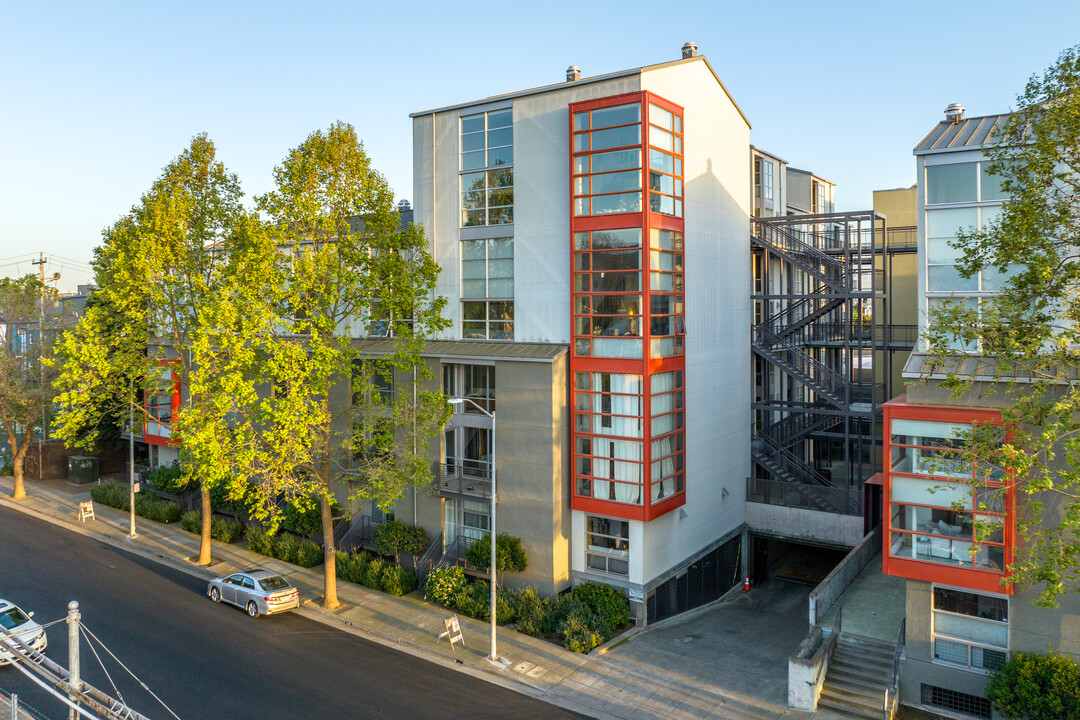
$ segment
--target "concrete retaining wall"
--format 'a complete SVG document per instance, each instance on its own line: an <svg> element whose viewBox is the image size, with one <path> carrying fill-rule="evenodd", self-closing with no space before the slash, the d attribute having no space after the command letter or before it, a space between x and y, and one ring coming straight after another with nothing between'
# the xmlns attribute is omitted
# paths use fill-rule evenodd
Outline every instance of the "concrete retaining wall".
<svg viewBox="0 0 1080 720"><path fill-rule="evenodd" d="M820 619L819 606L822 615L830 605L835 602L851 583L869 563L881 548L882 530L880 525L861 540L819 585L809 595L809 621L811 626L817 625Z"/></svg>

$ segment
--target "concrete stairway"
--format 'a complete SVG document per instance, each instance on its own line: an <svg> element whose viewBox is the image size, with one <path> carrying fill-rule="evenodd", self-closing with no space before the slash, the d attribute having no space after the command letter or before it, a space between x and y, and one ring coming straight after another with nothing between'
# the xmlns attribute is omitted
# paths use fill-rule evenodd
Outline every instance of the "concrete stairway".
<svg viewBox="0 0 1080 720"><path fill-rule="evenodd" d="M841 633L829 662L827 674L818 705L855 718L865 718L869 720L881 720L883 716L883 702L886 689L891 685L893 668L894 645L884 641Z"/></svg>

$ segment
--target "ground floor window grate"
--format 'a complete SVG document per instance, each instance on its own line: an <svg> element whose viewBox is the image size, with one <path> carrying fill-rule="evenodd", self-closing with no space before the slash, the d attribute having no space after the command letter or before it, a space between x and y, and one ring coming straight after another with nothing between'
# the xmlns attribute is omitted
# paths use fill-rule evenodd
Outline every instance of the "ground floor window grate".
<svg viewBox="0 0 1080 720"><path fill-rule="evenodd" d="M923 705L933 706L955 712L962 713L987 720L991 719L991 702L985 698L940 687L921 684L921 701Z"/></svg>
<svg viewBox="0 0 1080 720"><path fill-rule="evenodd" d="M646 599L647 621L653 623L700 606L719 598L740 580L740 536L736 536L702 556L671 578L648 592Z"/></svg>

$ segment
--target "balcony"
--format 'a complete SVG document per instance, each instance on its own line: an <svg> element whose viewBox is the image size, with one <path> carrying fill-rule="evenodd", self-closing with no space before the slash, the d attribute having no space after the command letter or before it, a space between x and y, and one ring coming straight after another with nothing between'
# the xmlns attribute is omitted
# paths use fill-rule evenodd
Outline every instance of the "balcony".
<svg viewBox="0 0 1080 720"><path fill-rule="evenodd" d="M433 487L442 497L461 497L472 500L480 499L491 501L491 475L490 462L477 460L463 460L455 463L433 463L432 469L434 477Z"/></svg>

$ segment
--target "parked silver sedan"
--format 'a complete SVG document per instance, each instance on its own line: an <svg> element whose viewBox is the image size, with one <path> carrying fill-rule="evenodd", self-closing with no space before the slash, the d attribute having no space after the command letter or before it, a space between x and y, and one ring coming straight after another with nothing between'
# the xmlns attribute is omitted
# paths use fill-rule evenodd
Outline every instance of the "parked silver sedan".
<svg viewBox="0 0 1080 720"><path fill-rule="evenodd" d="M267 570L255 569L213 579L208 585L207 593L210 599L215 602L225 601L242 608L252 617L277 613L299 607L299 591L279 575Z"/></svg>
<svg viewBox="0 0 1080 720"><path fill-rule="evenodd" d="M43 652L47 646L47 639L45 631L40 625L31 619L33 612L25 613L17 606L10 602L0 598L0 634L4 635L6 642L0 645L0 665L9 664L13 659L13 653L6 649L8 644L20 647L25 652Z"/></svg>

